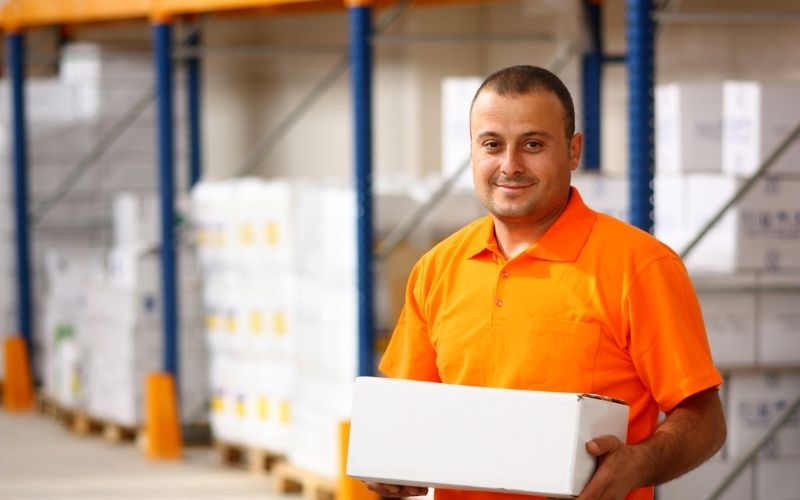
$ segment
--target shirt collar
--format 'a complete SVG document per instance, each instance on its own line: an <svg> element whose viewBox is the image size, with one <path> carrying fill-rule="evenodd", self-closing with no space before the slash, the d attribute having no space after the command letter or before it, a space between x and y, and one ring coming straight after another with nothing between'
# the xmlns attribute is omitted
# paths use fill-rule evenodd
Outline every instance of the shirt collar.
<svg viewBox="0 0 800 500"><path fill-rule="evenodd" d="M590 233L597 218L597 214L584 203L576 187L570 187L570 195L567 205L562 213L537 243L528 248L525 253L529 256L544 260L564 262L573 262L577 259ZM488 252L499 255L499 248L495 237L493 220L491 216L487 216L480 222L479 237L475 238L469 248L467 254L469 258L473 258L484 252Z"/></svg>

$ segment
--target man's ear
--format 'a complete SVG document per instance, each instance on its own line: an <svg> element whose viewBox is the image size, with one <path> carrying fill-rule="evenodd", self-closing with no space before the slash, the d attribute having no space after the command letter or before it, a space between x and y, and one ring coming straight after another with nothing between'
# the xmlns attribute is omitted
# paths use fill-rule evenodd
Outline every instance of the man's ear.
<svg viewBox="0 0 800 500"><path fill-rule="evenodd" d="M575 133L569 142L570 168L573 172L577 169L580 163L580 161L583 145L584 136L580 133Z"/></svg>

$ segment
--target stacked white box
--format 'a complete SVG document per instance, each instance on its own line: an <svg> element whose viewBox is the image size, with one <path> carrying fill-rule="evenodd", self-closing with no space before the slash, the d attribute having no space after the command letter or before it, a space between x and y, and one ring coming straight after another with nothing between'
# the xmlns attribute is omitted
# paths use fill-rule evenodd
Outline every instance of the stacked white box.
<svg viewBox="0 0 800 500"><path fill-rule="evenodd" d="M753 498L760 500L793 500L798 498L798 492L800 492L800 476L798 472L800 469L800 460L781 460L767 461L761 460L755 466L755 476L756 490Z"/></svg>
<svg viewBox="0 0 800 500"><path fill-rule="evenodd" d="M81 330L87 332L91 339L92 353L89 370L89 411L94 416L130 426L139 426L143 421L143 392L147 374L163 370L164 347L163 342L160 253L154 228L158 226L155 200L152 195L143 197L123 192L111 203L115 208L113 232L115 245L107 253L103 273L89 284L87 313L81 319ZM208 395L208 363L203 324L199 275L192 252L179 246L176 250L178 278L178 374L182 421L195 422L205 420Z"/></svg>
<svg viewBox="0 0 800 500"><path fill-rule="evenodd" d="M320 185L311 190L303 190L298 203L310 212L316 209L319 213L320 227L314 229L316 236L306 231L310 228L298 225L297 251L304 262L295 275L298 300L295 311L298 329L297 379L292 416L292 431L287 455L290 461L298 466L328 477L336 477L338 473L338 425L343 420L349 418L350 387L358 368L357 351L358 347L357 296L356 208L355 193L351 188L332 185Z"/></svg>
<svg viewBox="0 0 800 500"><path fill-rule="evenodd" d="M730 457L735 458L747 452L752 445L762 436L765 430L791 401L800 393L800 373L734 373L730 378L729 384L728 441L728 452ZM761 456L773 459L800 458L800 413L796 412L762 451Z"/></svg>
<svg viewBox="0 0 800 500"><path fill-rule="evenodd" d="M573 174L571 182L572 186L576 187L585 203L593 210L603 213L624 221L629 220L629 194L627 177L582 172L582 173Z"/></svg>
<svg viewBox="0 0 800 500"><path fill-rule="evenodd" d="M442 79L441 88L441 144L442 174L445 178L451 175L470 159L470 145L469 112L472 100L483 81L482 77L471 76L467 77L450 77ZM471 188L473 183L471 169L467 168L457 181L459 187Z"/></svg>
<svg viewBox="0 0 800 500"><path fill-rule="evenodd" d="M113 207L113 247L149 249L154 247L160 239L160 215L158 211L158 204L153 196L146 197L138 196L130 192L121 192L115 196Z"/></svg>
<svg viewBox="0 0 800 500"><path fill-rule="evenodd" d="M32 123L73 123L92 119L96 117L97 109L93 101L98 88L87 87L71 82L65 82L57 78L32 78L26 80L25 86L26 108L26 118ZM11 103L10 90L10 85L1 85L0 90L0 102L4 103L0 108L0 119L5 123L11 123L10 108L6 107L5 103Z"/></svg>
<svg viewBox="0 0 800 500"><path fill-rule="evenodd" d="M754 288L756 283L754 276L749 275L695 276L693 280L701 306L714 361L719 366L748 366L756 363L756 353L757 331L756 319L758 315L756 294Z"/></svg>
<svg viewBox="0 0 800 500"><path fill-rule="evenodd" d="M276 360L266 363L257 363L251 380L252 390L248 392L249 410L248 415L252 424L252 430L249 437L249 441L257 446L276 451L284 452L288 449L290 434L289 430L292 423L292 402L294 398L295 380L297 371L293 363L289 360Z"/></svg>
<svg viewBox="0 0 800 500"><path fill-rule="evenodd" d="M662 485L657 488L659 500L681 500L706 498L734 465L733 462L715 461L709 461L683 476ZM753 466L748 466L734 481L720 498L722 500L751 500L755 498L763 499L753 496L754 489Z"/></svg>
<svg viewBox="0 0 800 500"><path fill-rule="evenodd" d="M46 256L46 292L40 329L42 333L43 360L42 364L44 388L45 393L53 397L66 408L84 408L86 404L86 395L87 371L90 354L85 336L79 327L81 315L85 313L87 305L87 288L89 280L102 270L102 260L98 251L71 249L62 251L50 250Z"/></svg>
<svg viewBox="0 0 800 500"><path fill-rule="evenodd" d="M759 334L757 348L760 363L764 365L796 366L800 364L800 301L800 279L796 276L785 276L773 278L773 283L779 279L789 281L789 287L785 289L767 290L761 293L759 304L760 310L758 328Z"/></svg>
<svg viewBox="0 0 800 500"><path fill-rule="evenodd" d="M656 113L655 141L656 153L656 169L659 175L692 172L717 172L721 171L722 139L722 85L718 83L672 83L657 86L655 99Z"/></svg>
<svg viewBox="0 0 800 500"><path fill-rule="evenodd" d="M38 216L42 201L63 187L63 183L103 134L128 111L133 103L145 96L154 83L154 70L149 52L106 48L95 44L71 44L64 47L59 66L59 78L31 78L26 81L27 117L29 124L29 188L33 214ZM39 267L43 259L43 249L50 247L96 246L107 245L112 238L112 199L117 191L125 189L153 192L156 186L155 164L157 140L154 106L148 105L143 113L102 156L95 166L85 172L69 193L35 226L34 266ZM8 84L0 87L0 107L1 151L6 159L10 150L8 120L10 116ZM5 330L6 318L15 316L13 309L7 314L5 304L0 302L0 326ZM12 215L13 210L3 210L0 219L0 237L6 235L5 217ZM10 205L10 182L2 182L4 207L6 199ZM45 303L40 294L42 287L35 286L34 303ZM184 147L181 142L177 147L176 162L181 160ZM179 111L183 104L179 85L176 103ZM183 121L178 118L175 125L176 133L180 133ZM179 176L178 184L185 182L184 176ZM6 237L4 241L13 242L13 237ZM44 322L36 321L37 328ZM8 325L9 331L17 327Z"/></svg>
<svg viewBox="0 0 800 500"><path fill-rule="evenodd" d="M92 415L126 425L137 426L143 422L143 395L145 379L149 373L161 371L164 350L161 319L162 307L157 278L157 256L151 254L142 256L133 251L115 250L107 276L90 284L88 312L80 328L89 332L94 350L91 356L89 410ZM205 420L208 368L200 318L186 312L200 308L190 302L198 300L198 283L193 280L183 280L179 290L180 310L178 320L178 375L182 417L186 422Z"/></svg>
<svg viewBox="0 0 800 500"><path fill-rule="evenodd" d="M789 84L772 84L750 81L728 81L723 84L723 171L732 175L746 177L752 175L783 138L797 125L800 114L800 86ZM770 170L771 173L800 172L800 143L794 141Z"/></svg>
<svg viewBox="0 0 800 500"><path fill-rule="evenodd" d="M197 237L199 261L204 273L204 302L206 318L206 336L212 359L211 381L213 395L210 419L213 433L221 440L281 452L285 450L290 428L295 367L294 352L296 329L293 313L294 295L291 277L293 259L291 210L294 205L294 193L287 182L270 182L255 178L216 183L202 183L194 189L192 214Z"/></svg>
<svg viewBox="0 0 800 500"><path fill-rule="evenodd" d="M206 318L206 336L212 355L211 383L214 396L211 415L212 431L219 439L276 451L285 451L292 463L325 476L338 475L339 448L338 425L348 417L352 386L358 364L358 318L355 193L351 187L305 179L294 180L239 179L220 182L203 182L194 189L192 216L198 243L198 255L204 274L204 302ZM475 198L460 192L447 197L442 208L427 219L417 237L425 240L437 230L449 232L484 212ZM376 197L375 235L383 235L403 218L414 204L413 197L393 184L388 198ZM406 276L404 272L401 280L378 280L378 287L397 284L402 297ZM393 324L396 318L383 317L382 322Z"/></svg>
<svg viewBox="0 0 800 500"><path fill-rule="evenodd" d="M138 426L141 422L142 389L145 379L145 374L159 369L161 344L156 325L156 300L153 291L140 292L110 281L99 280L90 287L89 311L81 328L90 333L95 353L91 358L89 412L94 416L128 426Z"/></svg>
<svg viewBox="0 0 800 500"><path fill-rule="evenodd" d="M800 180L788 177L772 177L760 181L733 207L723 217L686 259L686 264L690 271L707 272L730 272L744 270L800 269L800 220L795 202L800 196ZM743 181L721 174L694 174L677 177L661 177L656 179L655 235L677 251L682 251L685 246L726 202L731 199Z"/></svg>
<svg viewBox="0 0 800 500"><path fill-rule="evenodd" d="M238 374L237 357L229 352L212 348L210 352L209 371L209 380L211 391L211 408L209 419L212 432L217 439L231 443L238 443L243 441L241 427L236 414L236 393L238 381Z"/></svg>

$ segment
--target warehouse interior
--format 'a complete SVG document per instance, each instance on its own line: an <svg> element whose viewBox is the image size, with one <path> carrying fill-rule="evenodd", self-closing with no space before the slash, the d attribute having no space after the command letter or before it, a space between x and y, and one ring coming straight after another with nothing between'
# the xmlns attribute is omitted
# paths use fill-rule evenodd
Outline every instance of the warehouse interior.
<svg viewBox="0 0 800 500"><path fill-rule="evenodd" d="M475 91L485 76L508 65L531 64L546 67L563 79L575 99L577 129L587 135L582 165L572 180L590 206L650 231L683 257L700 300L714 359L725 380L721 390L729 430L725 448L701 467L656 489L657 499L800 500L800 188L800 10L793 0L533 0L455 1L126 0L110 7L88 0L49 6L43 0L9 0L0 5L4 42L0 91L0 340L0 384L6 405L0 409L0 498L201 498L338 497L342 500L376 499L342 471L354 376L373 374L403 304L407 276L417 259L444 237L487 212L473 194L469 165L468 108Z"/></svg>

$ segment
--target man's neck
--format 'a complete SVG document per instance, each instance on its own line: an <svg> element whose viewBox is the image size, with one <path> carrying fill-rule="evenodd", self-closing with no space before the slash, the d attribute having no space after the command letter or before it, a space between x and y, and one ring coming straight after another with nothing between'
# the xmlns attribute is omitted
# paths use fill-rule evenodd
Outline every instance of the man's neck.
<svg viewBox="0 0 800 500"><path fill-rule="evenodd" d="M561 215L566 207L566 203L559 211L554 213L545 219L534 221L527 219L519 219L513 218L509 219L493 216L494 226L494 231L499 250L507 260L513 259L538 242Z"/></svg>
<svg viewBox="0 0 800 500"><path fill-rule="evenodd" d="M499 250L508 261L522 253L539 240L546 230L541 230L536 226L511 223L499 219L494 217L494 230Z"/></svg>

